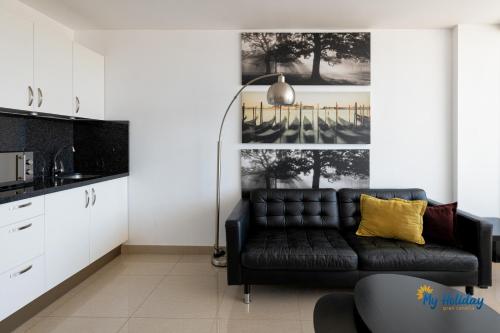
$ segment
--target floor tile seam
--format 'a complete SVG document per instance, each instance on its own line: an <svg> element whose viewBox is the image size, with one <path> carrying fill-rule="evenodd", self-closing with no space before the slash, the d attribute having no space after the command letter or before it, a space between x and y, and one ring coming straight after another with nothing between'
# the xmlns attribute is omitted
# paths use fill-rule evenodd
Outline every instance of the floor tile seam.
<svg viewBox="0 0 500 333"><path fill-rule="evenodd" d="M125 319L125 321L118 329L115 333L119 333L128 323L130 319L130 316L129 319L128 317L126 321Z"/></svg>
<svg viewBox="0 0 500 333"><path fill-rule="evenodd" d="M181 262L182 258L185 255L179 255L179 257L175 263L174 262L172 266L169 270L167 274L168 275L170 275L180 262Z"/></svg>
<svg viewBox="0 0 500 333"><path fill-rule="evenodd" d="M49 304L41 310L34 316L47 317L51 316L52 314L58 310L72 299L83 292L85 290L91 286L94 282L90 282L86 285L82 287L81 288L80 290L76 291L74 290L77 288L83 283L87 280L84 280L79 284L72 288L72 289L65 293ZM43 311L49 307L56 302L58 302L62 297L67 297L67 299L63 301L60 305L56 306L51 312L46 315L39 315L39 313Z"/></svg>
<svg viewBox="0 0 500 333"><path fill-rule="evenodd" d="M300 323L306 321L304 322L309 322L313 320L288 319L284 319L266 318L218 318L215 320L222 321L269 321L280 322L284 321Z"/></svg>
<svg viewBox="0 0 500 333"><path fill-rule="evenodd" d="M76 318L105 319L117 319L130 318L130 316L126 315L118 315L114 316L108 315L103 316L95 315L83 315L79 314L77 315L52 315L41 317L39 317L44 319L51 318L64 318L68 319L72 318Z"/></svg>
<svg viewBox="0 0 500 333"><path fill-rule="evenodd" d="M183 257L188 256L190 255L180 255L178 259L172 266L172 267L167 274L168 275L172 274L173 270L179 265L177 264L188 264L205 263L203 262L181 262ZM207 263L210 263L208 260Z"/></svg>
<svg viewBox="0 0 500 333"><path fill-rule="evenodd" d="M169 319L176 320L196 320L194 319L203 320L217 320L217 318L216 317L212 317L188 316L174 316L176 315L168 316L162 316L154 315L150 316L142 315L136 315L128 319L156 319L171 320Z"/></svg>
<svg viewBox="0 0 500 333"><path fill-rule="evenodd" d="M167 277L167 275L164 275L162 279L160 279L148 294L143 300L137 307L137 308L127 317L132 318L137 311L139 311L139 310L151 296L154 292L154 291L158 289L161 284Z"/></svg>
<svg viewBox="0 0 500 333"><path fill-rule="evenodd" d="M164 277L168 275L168 273L156 274L128 274L118 273L114 276L129 277L129 276L133 277L137 277L152 276L160 276Z"/></svg>

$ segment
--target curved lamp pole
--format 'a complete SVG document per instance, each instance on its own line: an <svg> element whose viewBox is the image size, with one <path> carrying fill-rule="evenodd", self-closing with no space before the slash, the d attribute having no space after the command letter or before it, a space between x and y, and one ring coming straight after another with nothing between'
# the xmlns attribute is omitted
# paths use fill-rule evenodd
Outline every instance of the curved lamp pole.
<svg viewBox="0 0 500 333"><path fill-rule="evenodd" d="M217 170L216 193L216 225L214 250L212 258L212 265L219 267L225 267L227 264L227 260L224 251L220 248L219 241L220 211L220 194L221 172L221 141L223 127L228 113L234 102L244 89L253 83L262 79L272 77L278 77L277 82L270 86L267 92L267 100L269 104L277 106L290 105L294 103L295 99L295 93L293 88L285 82L285 76L281 73L274 73L260 76L251 80L239 89L229 104L225 112L220 126L217 147Z"/></svg>

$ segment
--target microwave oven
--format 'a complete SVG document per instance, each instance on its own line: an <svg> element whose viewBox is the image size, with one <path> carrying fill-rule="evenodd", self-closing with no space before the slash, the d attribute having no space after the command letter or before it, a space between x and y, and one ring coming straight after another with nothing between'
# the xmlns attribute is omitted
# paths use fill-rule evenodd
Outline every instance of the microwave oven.
<svg viewBox="0 0 500 333"><path fill-rule="evenodd" d="M33 152L2 152L0 155L0 187L13 186L33 182L34 168Z"/></svg>

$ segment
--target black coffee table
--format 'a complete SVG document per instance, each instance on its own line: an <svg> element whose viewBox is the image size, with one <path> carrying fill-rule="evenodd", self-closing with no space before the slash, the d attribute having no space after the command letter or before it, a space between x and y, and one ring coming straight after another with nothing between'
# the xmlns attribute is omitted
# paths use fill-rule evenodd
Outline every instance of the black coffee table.
<svg viewBox="0 0 500 333"><path fill-rule="evenodd" d="M314 311L314 325L316 333L358 333L353 308L354 310L354 300L353 293L341 292L337 292L321 297L316 303Z"/></svg>
<svg viewBox="0 0 500 333"><path fill-rule="evenodd" d="M360 280L356 286L353 294L334 293L323 297L317 302L314 312L314 325L316 333L353 332L393 333L450 332L456 333L467 332L498 332L500 328L500 315L485 304L479 309L473 309L468 305L464 308L449 308L443 309L442 299L445 294L453 298L460 297L464 298L471 297L452 288L427 280L402 275L388 274L376 274ZM417 298L417 291L423 284L432 287L432 294L438 301L434 309Z"/></svg>

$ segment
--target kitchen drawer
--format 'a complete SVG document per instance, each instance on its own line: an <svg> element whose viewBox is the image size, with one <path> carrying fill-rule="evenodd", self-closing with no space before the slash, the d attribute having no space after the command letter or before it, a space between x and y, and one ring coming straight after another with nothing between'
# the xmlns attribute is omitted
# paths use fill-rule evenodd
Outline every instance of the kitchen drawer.
<svg viewBox="0 0 500 333"><path fill-rule="evenodd" d="M38 216L44 214L44 197L42 196L16 201L1 205L0 206L0 227L2 227L13 223L18 222Z"/></svg>
<svg viewBox="0 0 500 333"><path fill-rule="evenodd" d="M0 229L0 274L29 260L43 254L44 250L44 229L44 216L40 214L40 216L5 226Z"/></svg>
<svg viewBox="0 0 500 333"><path fill-rule="evenodd" d="M45 292L44 259L42 255L36 258L20 265L13 269L8 271L0 276L0 321L29 303Z"/></svg>

